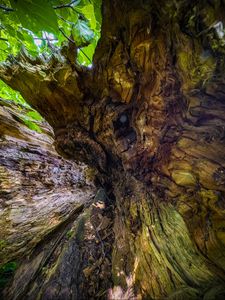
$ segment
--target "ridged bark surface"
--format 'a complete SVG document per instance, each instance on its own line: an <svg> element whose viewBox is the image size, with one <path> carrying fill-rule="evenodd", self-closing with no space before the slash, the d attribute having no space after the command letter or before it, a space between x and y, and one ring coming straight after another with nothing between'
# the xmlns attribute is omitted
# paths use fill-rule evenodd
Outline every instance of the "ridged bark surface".
<svg viewBox="0 0 225 300"><path fill-rule="evenodd" d="M225 294L225 260L224 256L225 236L224 226L225 214L225 79L224 75L225 57L225 40L223 26L225 19L224 1L113 1L105 0L102 9L103 16L102 35L96 50L92 70L77 66L63 53L53 56L47 62L42 59L32 60L24 54L1 67L1 77L14 88L19 90L28 102L43 115L53 128L57 151L66 157L85 162L98 170L98 180L108 193L106 207L111 208L109 231L113 231L109 253L110 276L104 278L107 283L101 284L102 265L92 268L93 263L83 269L83 288L79 289L80 299L108 298L113 299L222 299ZM103 250L97 261L105 259L104 250L108 243L101 239L98 248ZM85 243L85 255L82 261L90 259ZM100 240L95 232L95 239Z"/></svg>

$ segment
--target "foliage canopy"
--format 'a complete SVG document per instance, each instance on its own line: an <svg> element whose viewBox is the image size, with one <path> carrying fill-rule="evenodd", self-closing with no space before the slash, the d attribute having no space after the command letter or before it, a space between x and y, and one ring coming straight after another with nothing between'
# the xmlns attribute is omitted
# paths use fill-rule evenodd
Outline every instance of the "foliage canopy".
<svg viewBox="0 0 225 300"><path fill-rule="evenodd" d="M0 61L5 61L9 55L15 55L20 51L22 47L26 48L29 54L33 56L44 55L49 55L69 40L74 42L78 48L78 63L87 66L91 65L92 59L97 42L100 36L101 20L101 0L18 0L2 0L0 7ZM0 80L0 97L18 102L27 105L19 93L13 90ZM29 116L35 118L36 116Z"/></svg>

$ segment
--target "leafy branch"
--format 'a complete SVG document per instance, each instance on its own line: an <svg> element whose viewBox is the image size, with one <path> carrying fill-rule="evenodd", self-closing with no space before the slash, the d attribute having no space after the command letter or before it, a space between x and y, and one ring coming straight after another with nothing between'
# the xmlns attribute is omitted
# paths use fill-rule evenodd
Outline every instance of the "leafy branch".
<svg viewBox="0 0 225 300"><path fill-rule="evenodd" d="M59 29L60 31L67 40L75 45L76 45L75 41L73 40L65 34L61 28ZM81 48L79 48L79 52L80 50L86 58L87 58L90 63L92 63L92 61L90 59Z"/></svg>
<svg viewBox="0 0 225 300"><path fill-rule="evenodd" d="M74 10L75 11L76 11L73 6L74 3L75 7L78 2L79 4L79 1L75 0L74 0L69 3L56 6L53 6L54 10L55 9L70 8Z"/></svg>
<svg viewBox="0 0 225 300"><path fill-rule="evenodd" d="M91 64L96 45L100 35L101 13L101 0L65 0L61 1L55 0L50 1L42 0L3 0L0 5L0 62L6 60L8 56L15 57L18 53L22 53L21 45L23 45L30 57L45 56L51 55L57 51L62 51L66 52L66 57L70 62L87 66ZM0 80L0 97L11 99L18 102L25 102L21 95L10 88ZM69 40L68 47L63 43Z"/></svg>

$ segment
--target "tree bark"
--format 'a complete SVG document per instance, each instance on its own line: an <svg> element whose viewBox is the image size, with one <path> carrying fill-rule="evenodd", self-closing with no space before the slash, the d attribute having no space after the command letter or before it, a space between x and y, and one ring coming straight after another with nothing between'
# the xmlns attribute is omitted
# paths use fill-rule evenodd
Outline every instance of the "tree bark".
<svg viewBox="0 0 225 300"><path fill-rule="evenodd" d="M102 267L81 266L83 276L78 295L74 292L67 299L85 299L107 297L111 299L222 299L225 295L225 259L224 255L225 237L224 225L225 215L224 185L225 181L225 80L224 76L225 54L225 40L223 26L225 19L225 1L151 1L105 0L101 11L103 15L102 34L96 50L92 69L86 69L71 62L68 55L72 50L55 54L45 62L40 58L32 61L25 53L3 65L0 72L2 79L15 89L19 90L28 102L43 115L54 129L56 150L64 156L87 163L98 170L98 179L107 191L112 215L107 216L113 223L114 238L110 240L109 256L111 272L102 285ZM85 254L80 260L92 264L86 241L84 244ZM102 238L97 250L104 249L107 245ZM103 250L99 260L106 259ZM92 234L98 239L97 232ZM73 278L74 283L79 279Z"/></svg>
<svg viewBox="0 0 225 300"><path fill-rule="evenodd" d="M95 187L91 179L85 174L85 166L73 163L61 158L55 151L53 145L53 133L51 127L45 122L37 122L42 130L41 134L30 129L24 124L23 119L27 112L31 111L6 100L0 99L0 214L1 215L0 222L1 229L0 238L0 267L3 267L12 261L18 264L31 254L34 248L40 248L40 244L44 240L52 239L56 232L68 229L68 223L74 221L79 212L84 211L90 204L93 200L95 193ZM52 244L50 244L44 252L50 252ZM54 240L56 246L59 238ZM35 272L34 264L31 272Z"/></svg>

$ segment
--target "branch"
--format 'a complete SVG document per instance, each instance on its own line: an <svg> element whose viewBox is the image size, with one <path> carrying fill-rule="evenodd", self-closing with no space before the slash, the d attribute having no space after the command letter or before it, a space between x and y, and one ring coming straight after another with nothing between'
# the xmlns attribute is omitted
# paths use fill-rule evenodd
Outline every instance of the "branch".
<svg viewBox="0 0 225 300"><path fill-rule="evenodd" d="M14 11L14 9L12 9L12 8L1 5L0 4L0 9L2 9L8 12Z"/></svg>
<svg viewBox="0 0 225 300"><path fill-rule="evenodd" d="M74 25L74 23L69 21L65 19L61 16L57 14L57 17L64 21L66 23L72 25Z"/></svg>
<svg viewBox="0 0 225 300"><path fill-rule="evenodd" d="M1 64L0 67L0 78L7 84L15 90L19 91L29 104L33 107L55 128L62 127L70 120L76 118L79 105L77 104L83 99L83 93L78 84L78 73L82 73L80 66L73 66L67 61L67 57L61 55L60 53L56 52L46 61L41 58L34 59L24 52L15 57L8 58L8 61Z"/></svg>
<svg viewBox="0 0 225 300"><path fill-rule="evenodd" d="M80 2L76 0L75 0L73 1L72 1L69 3L61 5L56 6L52 7L55 9L70 8L71 8L76 11L72 5L77 2Z"/></svg>
<svg viewBox="0 0 225 300"><path fill-rule="evenodd" d="M49 41L58 41L58 39L52 38L47 38L49 37L45 38L35 37L32 39L36 40ZM0 37L0 39L1 39L1 38Z"/></svg>
<svg viewBox="0 0 225 300"><path fill-rule="evenodd" d="M71 39L71 38L67 36L61 28L59 28L59 30L68 41L74 44L75 44L75 41Z"/></svg>
<svg viewBox="0 0 225 300"><path fill-rule="evenodd" d="M54 6L53 5L53 9L57 9L68 8L73 8L71 9L75 10L73 6L72 5L77 2L80 2L76 0L73 0L75 1L71 1L70 3ZM4 10L8 12L16 11L13 8L5 6L0 4L0 9Z"/></svg>
<svg viewBox="0 0 225 300"><path fill-rule="evenodd" d="M73 40L64 33L62 29L59 29L60 31L67 40L75 45L76 45L75 41ZM92 63L92 61L90 59L80 47L79 50L80 51L81 51L85 57L89 60L90 63Z"/></svg>

